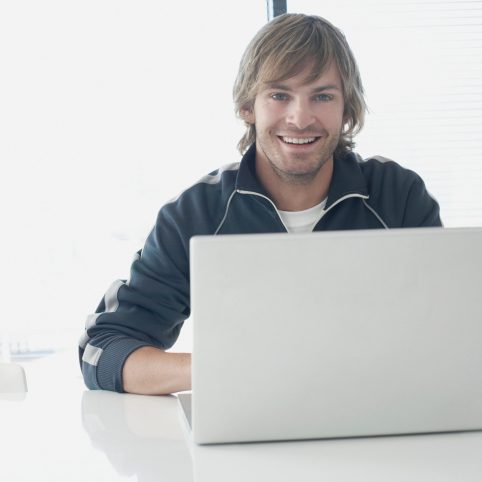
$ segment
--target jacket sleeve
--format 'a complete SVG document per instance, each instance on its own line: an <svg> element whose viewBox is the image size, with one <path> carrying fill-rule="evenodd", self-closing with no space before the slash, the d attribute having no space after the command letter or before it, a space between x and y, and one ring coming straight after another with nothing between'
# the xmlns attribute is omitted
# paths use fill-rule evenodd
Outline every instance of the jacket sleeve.
<svg viewBox="0 0 482 482"><path fill-rule="evenodd" d="M414 175L413 180L410 186L406 200L402 224L403 227L438 227L442 226L442 222L440 218L440 210L438 202L433 198L427 190L423 181L418 175Z"/></svg>
<svg viewBox="0 0 482 482"><path fill-rule="evenodd" d="M184 321L190 315L189 290L189 236L177 220L176 208L171 204L161 209L155 226L148 237L143 249L135 257L131 267L129 280L118 280L109 288L95 313L87 317L86 328L79 344L79 355L82 372L87 387L91 389L102 389L123 392L122 371L126 358L134 351L143 346L153 346L163 349L169 349L176 340Z"/></svg>

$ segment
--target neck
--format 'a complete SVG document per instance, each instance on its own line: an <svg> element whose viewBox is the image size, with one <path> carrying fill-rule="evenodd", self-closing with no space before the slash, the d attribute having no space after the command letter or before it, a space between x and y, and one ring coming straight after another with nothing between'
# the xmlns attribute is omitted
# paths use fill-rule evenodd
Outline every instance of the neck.
<svg viewBox="0 0 482 482"><path fill-rule="evenodd" d="M256 173L259 180L269 194L278 209L285 211L302 211L310 208L322 202L327 196L333 172L333 159L329 159L321 168L318 172L315 177L305 182L296 182L289 179L285 179L273 170L273 168L265 163L256 162Z"/></svg>

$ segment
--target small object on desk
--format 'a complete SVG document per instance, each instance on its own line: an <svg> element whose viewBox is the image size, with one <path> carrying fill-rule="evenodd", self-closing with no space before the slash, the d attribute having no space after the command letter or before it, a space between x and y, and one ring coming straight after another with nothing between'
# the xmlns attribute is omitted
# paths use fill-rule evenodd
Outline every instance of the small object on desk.
<svg viewBox="0 0 482 482"><path fill-rule="evenodd" d="M19 365L15 363L0 363L0 394L23 393L27 393L27 384L25 372L23 368Z"/></svg>

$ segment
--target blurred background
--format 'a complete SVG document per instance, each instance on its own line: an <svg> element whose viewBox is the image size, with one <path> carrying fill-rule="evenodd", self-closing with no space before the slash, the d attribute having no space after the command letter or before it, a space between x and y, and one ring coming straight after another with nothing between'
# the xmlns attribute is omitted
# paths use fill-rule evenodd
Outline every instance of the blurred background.
<svg viewBox="0 0 482 482"><path fill-rule="evenodd" d="M0 360L28 360L62 350L71 351L74 358L87 314L92 313L113 279L128 277L132 255L141 248L161 206L206 173L241 158L235 147L244 129L234 115L231 91L240 58L249 40L267 20L266 0L221 1L87 0L18 0L0 2L0 184L2 274L1 279ZM380 154L418 172L441 205L445 226L482 226L482 90L482 1L414 0L371 0L287 1L287 11L322 15L344 31L359 63L370 112L355 149L364 157ZM189 319L174 350L191 350L191 330Z"/></svg>

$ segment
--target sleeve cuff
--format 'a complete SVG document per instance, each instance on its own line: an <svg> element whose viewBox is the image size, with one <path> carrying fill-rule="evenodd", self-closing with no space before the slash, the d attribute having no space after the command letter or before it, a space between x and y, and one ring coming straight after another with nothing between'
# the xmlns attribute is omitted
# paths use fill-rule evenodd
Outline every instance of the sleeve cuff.
<svg viewBox="0 0 482 482"><path fill-rule="evenodd" d="M128 356L134 351L141 347L151 345L145 342L129 338L120 338L110 343L103 351L102 355L99 360L97 368L97 383L101 389L124 393L123 387L122 374L124 364Z"/></svg>

